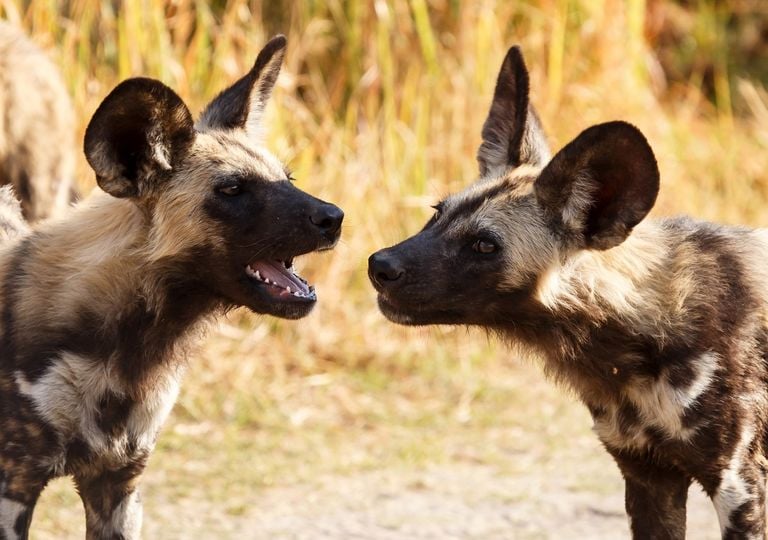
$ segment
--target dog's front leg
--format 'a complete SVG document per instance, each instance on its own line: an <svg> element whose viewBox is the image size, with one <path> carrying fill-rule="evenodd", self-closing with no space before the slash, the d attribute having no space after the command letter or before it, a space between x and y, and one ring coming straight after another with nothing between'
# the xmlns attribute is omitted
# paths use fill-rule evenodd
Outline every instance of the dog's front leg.
<svg viewBox="0 0 768 540"><path fill-rule="evenodd" d="M141 471L132 465L113 471L107 471L95 476L76 476L75 481L85 508L86 516L86 540L103 540L117 538L125 540L134 540L140 538L142 519L142 510L138 488Z"/></svg>
<svg viewBox="0 0 768 540"><path fill-rule="evenodd" d="M649 461L627 457L620 454L613 454L625 479L625 505L629 520L633 539L676 540L684 540L686 529L686 511L687 495L692 479L677 469L660 468Z"/></svg>
<svg viewBox="0 0 768 540"><path fill-rule="evenodd" d="M726 540L739 539L762 540L766 538L765 508L765 496L766 474L764 470L752 456L744 463L739 462L743 459L737 456L728 468L721 473L721 480L712 497L721 526L722 538Z"/></svg>
<svg viewBox="0 0 768 540"><path fill-rule="evenodd" d="M10 498L4 497L0 499L0 538L4 540L27 540L33 511L34 507L34 503L26 504Z"/></svg>
<svg viewBox="0 0 768 540"><path fill-rule="evenodd" d="M47 481L47 476L42 473L36 472L35 468L26 467L16 462L8 471L0 470L0 540L27 540L33 512L36 502ZM6 461L6 465L12 462Z"/></svg>
<svg viewBox="0 0 768 540"><path fill-rule="evenodd" d="M625 504L627 513L629 517L632 537L636 539L655 539L684 540L686 528L686 506L688 489L691 482L681 477L673 479L669 478L665 482L653 483L626 478Z"/></svg>

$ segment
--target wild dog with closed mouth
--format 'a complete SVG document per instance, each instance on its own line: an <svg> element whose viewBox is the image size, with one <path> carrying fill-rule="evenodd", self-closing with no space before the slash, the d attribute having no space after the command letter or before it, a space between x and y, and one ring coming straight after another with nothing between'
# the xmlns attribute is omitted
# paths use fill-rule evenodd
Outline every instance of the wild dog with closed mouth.
<svg viewBox="0 0 768 540"><path fill-rule="evenodd" d="M26 538L34 504L49 478L72 474L85 506L88 538L137 538L142 517L137 486L160 427L175 402L183 364L184 349L211 315L240 305L257 312L295 320L308 314L316 302L315 289L295 273L292 260L300 255L333 247L340 236L343 211L296 188L283 164L263 147L258 135L263 111L277 77L285 50L285 38L278 35L259 54L251 71L212 101L195 124L183 100L159 81L141 78L127 80L116 87L98 107L85 133L85 153L102 190L78 205L66 219L47 222L7 244L0 257L0 538ZM14 235L14 220L8 220L7 232Z"/></svg>
<svg viewBox="0 0 768 540"><path fill-rule="evenodd" d="M545 372L575 391L591 412L596 433L618 465L626 481L626 508L634 538L685 538L686 494L692 481L699 482L715 504L723 538L764 538L765 530L766 447L768 412L768 232L695 221L687 218L643 220L656 200L659 184L658 166L648 142L636 128L624 122L610 122L588 128L552 157L528 94L528 76L520 50L512 47L503 61L478 155L480 178L470 187L443 200L421 233L369 257L369 272L382 312L392 321L406 325L461 324L482 326L543 359Z"/></svg>

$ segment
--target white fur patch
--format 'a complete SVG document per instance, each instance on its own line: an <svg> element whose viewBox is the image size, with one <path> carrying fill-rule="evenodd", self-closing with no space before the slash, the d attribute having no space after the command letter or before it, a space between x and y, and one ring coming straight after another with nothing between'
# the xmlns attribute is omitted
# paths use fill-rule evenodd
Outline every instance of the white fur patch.
<svg viewBox="0 0 768 540"><path fill-rule="evenodd" d="M15 524L18 518L27 507L23 504L7 498L0 498L0 527L3 533L3 538L10 540L14 540L20 537L15 531Z"/></svg>
<svg viewBox="0 0 768 540"><path fill-rule="evenodd" d="M98 427L99 409L102 400L108 392L119 398L125 397L125 389L117 374L111 369L110 364L93 360L69 353L63 353L36 382L30 383L21 372L15 372L15 380L20 392L32 400L38 413L43 419L54 427L65 439L78 435L97 453L121 459L127 450L129 440L133 441L138 448L149 449L153 448L156 435L178 397L181 369L168 372L159 377L152 390L143 400L134 402L127 423L125 432L117 437L109 437Z"/></svg>
<svg viewBox="0 0 768 540"><path fill-rule="evenodd" d="M54 360L46 372L34 383L29 383L22 372L16 372L15 377L20 392L33 400L38 414L66 438L79 433L93 450L103 450L106 441L104 435L96 424L100 401L107 391L119 396L123 394L123 390L116 376L110 372L109 364L99 362L70 353L62 353L58 359Z"/></svg>
<svg viewBox="0 0 768 540"><path fill-rule="evenodd" d="M166 146L161 141L157 141L152 144L153 156L155 161L165 170L171 170L170 158L168 150Z"/></svg>
<svg viewBox="0 0 768 540"><path fill-rule="evenodd" d="M537 164L542 167L551 160L552 155L547 141L542 131L538 121L532 122L529 116L534 115L531 108L528 113L529 117L524 133L524 142L521 149L525 152L521 157L522 162Z"/></svg>
<svg viewBox="0 0 768 540"><path fill-rule="evenodd" d="M554 264L542 274L537 285L536 296L541 303L552 310L563 308L585 310L597 320L603 320L610 316L625 321L639 332L663 339L670 318L676 315L675 308L680 302L677 291L668 291L662 267L669 257L669 253L658 225L652 222L642 222L622 244L606 251L583 250L560 258L554 257Z"/></svg>
<svg viewBox="0 0 768 540"><path fill-rule="evenodd" d="M535 178L539 176L542 170L542 166L529 164L524 163L510 171L507 175L508 179L513 179L531 177Z"/></svg>
<svg viewBox="0 0 768 540"><path fill-rule="evenodd" d="M663 374L654 382L647 384L629 384L627 391L627 397L637 408L642 422L660 429L670 438L682 440L687 440L695 433L696 428L685 428L682 424L682 418L688 408L692 406L713 381L719 364L719 356L711 352L703 354L691 362L695 369L694 379L686 386L672 386L669 382L667 374Z"/></svg>
<svg viewBox="0 0 768 540"><path fill-rule="evenodd" d="M568 200L562 211L562 215L563 223L572 230L582 230L587 216L587 212L593 201L593 193L598 190L596 183L584 172L579 172L572 184Z"/></svg>
<svg viewBox="0 0 768 540"><path fill-rule="evenodd" d="M640 449L647 447L649 440L641 425L633 426L630 431L626 430L622 431L619 420L618 409L615 405L607 406L604 415L596 419L593 426L593 430L602 442L615 448Z"/></svg>
<svg viewBox="0 0 768 540"><path fill-rule="evenodd" d="M119 536L127 540L132 540L140 538L140 534L142 522L142 508L139 499L138 491L134 491L129 496L125 497L113 511L105 531L105 536Z"/></svg>
<svg viewBox="0 0 768 540"><path fill-rule="evenodd" d="M743 430L740 439L729 464L728 468L723 471L721 481L716 493L712 499L717 513L722 534L730 525L730 515L751 498L748 484L741 478L740 473L743 464L746 458L746 454L755 434L754 428L750 427Z"/></svg>
<svg viewBox="0 0 768 540"><path fill-rule="evenodd" d="M251 95L249 101L249 111L245 125L245 132L252 143L260 144L264 141L266 132L262 120L266 103L263 96L255 90Z"/></svg>
<svg viewBox="0 0 768 540"><path fill-rule="evenodd" d="M158 378L153 386L153 392L146 396L144 400L134 405L127 423L127 434L130 439L137 441L138 448L153 448L157 434L171 411L177 399L180 388L180 383L182 372L182 368L178 368L174 371L168 372Z"/></svg>
<svg viewBox="0 0 768 540"><path fill-rule="evenodd" d="M691 361L696 370L693 380L684 386L674 386L669 383L668 375L664 373L655 381L636 381L629 385L626 392L626 398L637 410L640 422L635 426L625 426L622 434L620 423L619 407L613 404L607 406L605 415L596 419L593 429L602 441L616 448L631 448L640 449L646 447L649 441L645 433L645 427L653 427L660 430L671 439L686 441L696 432L698 426L684 427L682 419L687 410L692 407L715 379L719 363L719 355L708 352ZM632 428L628 433L626 428Z"/></svg>

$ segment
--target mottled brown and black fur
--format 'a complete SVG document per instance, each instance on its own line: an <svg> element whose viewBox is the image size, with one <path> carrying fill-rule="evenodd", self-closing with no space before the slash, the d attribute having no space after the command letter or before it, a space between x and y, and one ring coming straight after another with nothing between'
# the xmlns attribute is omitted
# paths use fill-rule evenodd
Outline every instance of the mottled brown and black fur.
<svg viewBox="0 0 768 540"><path fill-rule="evenodd" d="M68 207L74 196L75 142L75 125L74 108L58 69L45 53L20 30L0 20L0 185L12 185L21 201L25 219L34 220L62 214Z"/></svg>
<svg viewBox="0 0 768 540"><path fill-rule="evenodd" d="M401 324L475 324L501 335L512 344L541 359L548 374L574 390L592 414L595 431L626 479L626 506L634 538L684 538L687 490L696 480L713 500L724 538L765 538L765 465L768 448L768 231L716 225L684 218L653 220L644 218L654 204L659 186L658 167L648 142L636 128L621 121L589 127L550 159L547 143L528 98L528 75L518 48L511 49L503 63L478 154L481 178L467 189L440 202L435 215L421 232L397 245L371 255L368 273L379 294L379 304L386 317Z"/></svg>
<svg viewBox="0 0 768 540"><path fill-rule="evenodd" d="M0 228L9 238L0 250L0 539L26 538L35 501L50 478L72 474L86 510L87 538L131 539L140 536L141 514L137 485L160 428L177 396L186 345L199 334L209 316L240 305L257 312L295 319L307 315L317 300L313 289L292 271L292 257L334 246L340 235L342 211L296 188L284 166L262 146L258 133L263 109L278 75L286 41L281 35L265 45L250 73L214 99L195 125L185 104L172 90L156 80L137 78L120 83L100 104L85 133L85 153L101 188L60 219L48 220L28 232L7 192L0 192Z"/></svg>

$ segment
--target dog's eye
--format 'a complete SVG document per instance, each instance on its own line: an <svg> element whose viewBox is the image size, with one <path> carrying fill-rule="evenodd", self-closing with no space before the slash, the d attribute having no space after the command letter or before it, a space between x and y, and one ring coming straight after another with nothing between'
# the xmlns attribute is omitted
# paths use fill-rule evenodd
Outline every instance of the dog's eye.
<svg viewBox="0 0 768 540"><path fill-rule="evenodd" d="M238 195L242 192L242 188L240 184L230 184L216 187L216 191L227 196L234 196Z"/></svg>
<svg viewBox="0 0 768 540"><path fill-rule="evenodd" d="M472 247L474 251L483 254L489 254L493 253L497 251L498 247L495 243L489 240L484 239L480 239L475 241Z"/></svg>

